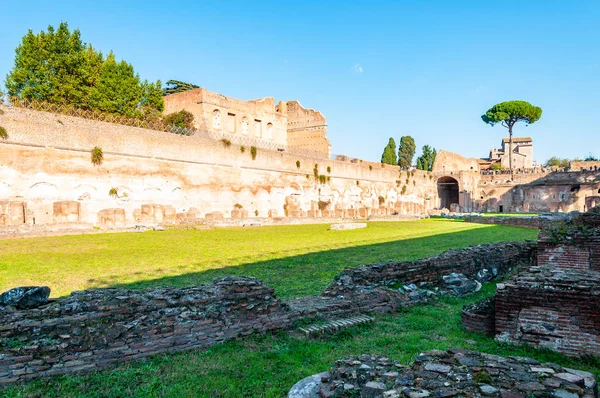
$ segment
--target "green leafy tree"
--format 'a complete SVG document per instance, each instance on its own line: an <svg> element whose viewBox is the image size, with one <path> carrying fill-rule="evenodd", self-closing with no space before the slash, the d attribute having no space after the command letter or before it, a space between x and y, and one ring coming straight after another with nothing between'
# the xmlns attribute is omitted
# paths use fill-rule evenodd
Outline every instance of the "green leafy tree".
<svg viewBox="0 0 600 398"><path fill-rule="evenodd" d="M5 81L9 96L24 99L32 99L59 104L66 104L76 106L86 106L88 102L90 91L97 79L101 57L92 47L82 42L79 30L70 31L67 23L62 22L56 31L53 26L49 26L46 32L35 34L30 30L22 39L21 44L16 48L14 66L7 76Z"/></svg>
<svg viewBox="0 0 600 398"><path fill-rule="evenodd" d="M408 168L412 166L412 164L416 149L416 146L414 140L411 136L402 136L400 142L398 152L398 165L404 168Z"/></svg>
<svg viewBox="0 0 600 398"><path fill-rule="evenodd" d="M493 126L497 123L499 123L509 131L509 168L512 173L513 141L513 127L518 122L523 122L527 125L534 123L541 118L542 113L542 109L525 101L520 101L515 101L503 102L495 105L491 108L483 115L481 117L484 122Z"/></svg>
<svg viewBox="0 0 600 398"><path fill-rule="evenodd" d="M590 153L589 154L584 160L585 161L598 161L599 159L592 155L594 154Z"/></svg>
<svg viewBox="0 0 600 398"><path fill-rule="evenodd" d="M193 84L175 80L167 81L163 90L163 95L165 96L194 89L201 87Z"/></svg>
<svg viewBox="0 0 600 398"><path fill-rule="evenodd" d="M568 168L570 165L570 161L569 159L565 159L554 156L553 156L546 161L545 165L549 167L553 167Z"/></svg>
<svg viewBox="0 0 600 398"><path fill-rule="evenodd" d="M128 116L136 116L136 112L143 99L143 92L139 77L134 71L133 66L124 61L117 62L112 51L102 65L98 82L92 93L90 102L93 108L106 112L120 114Z"/></svg>
<svg viewBox="0 0 600 398"><path fill-rule="evenodd" d="M390 138L388 143L386 147L384 149L381 160L381 163L393 165L397 164L396 150L396 146L394 138Z"/></svg>
<svg viewBox="0 0 600 398"><path fill-rule="evenodd" d="M154 83L145 80L141 83L142 91L142 100L140 104L142 111L148 110L160 112L164 111L164 102L162 94L162 85L160 80Z"/></svg>
<svg viewBox="0 0 600 398"><path fill-rule="evenodd" d="M428 171L432 171L433 164L437 155L437 151L433 148L428 145L422 146L422 155L417 158L417 169Z"/></svg>
<svg viewBox="0 0 600 398"><path fill-rule="evenodd" d="M185 110L181 110L181 111L169 114L164 117L163 120L169 127L183 128L192 129L193 127L194 115L190 112Z"/></svg>

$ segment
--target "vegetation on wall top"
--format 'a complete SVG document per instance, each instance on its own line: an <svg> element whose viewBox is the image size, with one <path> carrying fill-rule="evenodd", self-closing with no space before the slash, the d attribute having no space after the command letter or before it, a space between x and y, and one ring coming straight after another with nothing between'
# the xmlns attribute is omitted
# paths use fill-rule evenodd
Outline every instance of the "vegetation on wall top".
<svg viewBox="0 0 600 398"><path fill-rule="evenodd" d="M103 152L101 148L97 146L96 146L92 149L91 154L91 161L93 165L98 166L102 164L104 159Z"/></svg>
<svg viewBox="0 0 600 398"><path fill-rule="evenodd" d="M166 96L172 94L178 93L195 89L200 87L194 84L189 83L175 80L169 80L165 83L165 87L162 92L163 96Z"/></svg>
<svg viewBox="0 0 600 398"><path fill-rule="evenodd" d="M106 58L90 44L83 42L79 30L70 31L67 22L62 22L57 29L51 26L35 35L30 29L17 48L13 68L6 77L6 86L9 96L24 99L40 101L83 109L95 110L133 117L139 117L162 112L164 105L160 80L154 83L142 80L131 65L124 61L117 62L116 58L111 51Z"/></svg>
<svg viewBox="0 0 600 398"><path fill-rule="evenodd" d="M6 129L2 126L0 126L0 139L6 140L7 138L8 140L8 134Z"/></svg>

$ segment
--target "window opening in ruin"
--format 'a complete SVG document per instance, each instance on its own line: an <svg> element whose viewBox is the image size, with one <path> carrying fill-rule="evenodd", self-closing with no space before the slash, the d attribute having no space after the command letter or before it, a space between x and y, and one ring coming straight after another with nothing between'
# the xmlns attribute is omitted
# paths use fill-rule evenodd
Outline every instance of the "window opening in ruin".
<svg viewBox="0 0 600 398"><path fill-rule="evenodd" d="M504 205L499 205L499 212L502 213L503 213L503 209L504 211L503 206Z"/></svg>
<svg viewBox="0 0 600 398"><path fill-rule="evenodd" d="M217 109L213 111L213 122L212 124L214 129L221 129L221 120L220 111Z"/></svg>
<svg viewBox="0 0 600 398"><path fill-rule="evenodd" d="M255 119L255 135L257 138L261 138L262 134L261 128L262 130L261 120Z"/></svg>
<svg viewBox="0 0 600 398"><path fill-rule="evenodd" d="M272 140L273 138L273 125L272 123L268 123L267 126L266 134L266 138Z"/></svg>
<svg viewBox="0 0 600 398"><path fill-rule="evenodd" d="M231 113L228 113L227 124L227 128L229 132L234 133L235 133L235 114Z"/></svg>
<svg viewBox="0 0 600 398"><path fill-rule="evenodd" d="M576 185L572 186L570 191L574 193L575 193L579 192L580 188L580 185Z"/></svg>
<svg viewBox="0 0 600 398"><path fill-rule="evenodd" d="M248 135L249 125L247 117L243 117L242 119L241 126L241 131L243 135Z"/></svg>

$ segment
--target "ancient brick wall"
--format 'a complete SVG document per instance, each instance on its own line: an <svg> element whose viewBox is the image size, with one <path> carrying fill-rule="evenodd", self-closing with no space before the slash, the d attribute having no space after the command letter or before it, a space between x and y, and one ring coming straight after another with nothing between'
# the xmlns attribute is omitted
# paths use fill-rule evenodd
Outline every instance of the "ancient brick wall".
<svg viewBox="0 0 600 398"><path fill-rule="evenodd" d="M533 267L528 271L516 276L506 283L498 284L496 299L496 322L497 340L517 344L526 344L549 349L573 356L588 355L597 355L600 351L600 271L559 270L542 267Z"/></svg>
<svg viewBox="0 0 600 398"><path fill-rule="evenodd" d="M521 227L539 229L551 222L548 218L540 217L490 217L470 216L465 217L465 221L468 222L483 224L495 224L500 225Z"/></svg>
<svg viewBox="0 0 600 398"><path fill-rule="evenodd" d="M472 278L479 272L485 270L491 275L504 275L511 269L521 266L528 266L534 264L535 252L534 245L529 242L505 242L507 243L486 244L463 249L449 250L433 257L412 261L376 263L355 268L344 269L329 287L325 291L323 295L332 297L355 294L365 286L380 286L392 284L399 282L407 284L422 282L440 283L442 276L452 273L462 273Z"/></svg>
<svg viewBox="0 0 600 398"><path fill-rule="evenodd" d="M0 312L0 385L46 376L98 369L116 363L143 358L153 354L205 347L240 336L288 327L290 322L290 313L285 305L274 296L273 290L251 278L232 277L216 280L210 285L179 289L167 288L134 291L122 289L100 289L77 292L66 298L37 309L25 310L6 309Z"/></svg>

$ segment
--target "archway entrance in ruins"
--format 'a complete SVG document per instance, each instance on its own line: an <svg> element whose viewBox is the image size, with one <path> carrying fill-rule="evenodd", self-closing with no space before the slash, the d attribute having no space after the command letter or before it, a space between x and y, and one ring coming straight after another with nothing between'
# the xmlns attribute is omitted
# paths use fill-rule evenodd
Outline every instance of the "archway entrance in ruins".
<svg viewBox="0 0 600 398"><path fill-rule="evenodd" d="M438 191L438 196L440 199L440 208L450 209L451 204L455 203L459 205L459 185L457 180L451 177L446 176L438 179L437 183Z"/></svg>

